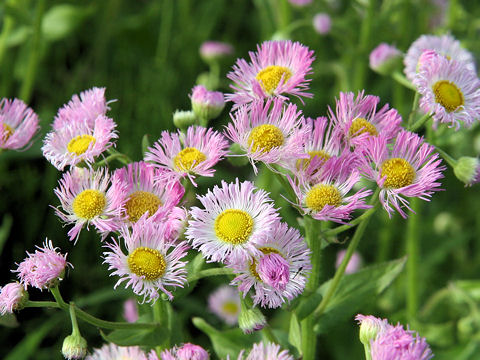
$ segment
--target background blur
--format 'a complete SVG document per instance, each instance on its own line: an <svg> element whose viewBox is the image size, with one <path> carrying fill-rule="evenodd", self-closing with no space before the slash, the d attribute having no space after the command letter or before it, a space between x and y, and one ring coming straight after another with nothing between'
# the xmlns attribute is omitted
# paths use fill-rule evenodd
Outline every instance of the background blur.
<svg viewBox="0 0 480 360"><path fill-rule="evenodd" d="M174 109L190 109L189 94L198 76L209 69L199 56L199 47L205 40L218 40L233 44L236 54L223 62L221 91L228 92L228 80L224 77L239 56L246 58L264 40L287 37L299 41L316 52L311 85L314 98L305 100L304 115L314 117L326 114L328 105L333 106L339 91L364 91L381 97L381 104L389 103L407 117L415 94L392 80L373 73L368 67L368 53L381 42L393 44L403 51L422 34L442 34L450 31L478 59L480 55L480 8L476 1L402 0L315 1L306 7L296 7L284 0L220 0L106 1L6 0L0 2L0 97L21 97L40 116L42 128L32 147L24 152L7 152L0 154L0 286L14 279L10 270L47 237L65 252L75 269L68 274L61 287L65 299L74 301L94 315L109 320L122 320L122 302L131 294L127 291L112 291L116 279L109 278L100 257L102 252L98 235L84 231L75 247L66 239L68 228L64 228L51 207L60 204L53 193L61 174L41 156L42 141L59 107L68 102L72 95L95 86L106 87L107 100L116 99L109 114L118 124L119 136L116 148L136 160L142 159L141 139L147 133L152 144L164 129L173 130L172 115ZM478 187L465 188L448 169L442 183L445 191L434 195L430 203L421 202L419 213L422 260L418 279L422 302L414 329L429 340L437 359L478 359L480 352L480 192ZM17 313L18 327L10 321L0 331L0 359L61 359L60 349L63 339L71 330L69 318L62 311L29 309ZM383 212L372 221L359 247L366 264L404 256L406 221L396 214L390 221ZM180 338L208 346L208 339L191 325L189 317L196 315L206 316L213 325L222 326L205 308L208 294L227 279L201 281L193 293L178 300L174 306L185 326ZM362 359L363 351L353 317L340 320L334 330L319 339L320 359ZM402 274L384 294L358 309L362 313L388 317L392 323L405 322L405 279ZM479 130L476 126L468 131L449 131L437 139L453 156L477 156L480 151ZM217 166L217 177L201 182L200 194L221 178L251 178L251 167L235 168L225 161ZM329 13L333 29L326 35L317 34L312 27L312 17L319 12ZM80 322L80 328L91 349L104 343L95 328ZM369 37L360 42L359 35L370 3L376 13ZM335 253L346 245L332 245L326 250L325 271L333 275ZM219 130L229 119L228 104L220 118L211 125ZM49 299L48 292L30 291L31 300ZM285 327L287 323L279 311L273 318L274 326ZM284 215L290 223L295 220L292 212L279 200ZM278 194L281 186L268 183L268 191ZM284 32L292 22L300 26L290 33ZM346 232L339 241L349 238Z"/></svg>

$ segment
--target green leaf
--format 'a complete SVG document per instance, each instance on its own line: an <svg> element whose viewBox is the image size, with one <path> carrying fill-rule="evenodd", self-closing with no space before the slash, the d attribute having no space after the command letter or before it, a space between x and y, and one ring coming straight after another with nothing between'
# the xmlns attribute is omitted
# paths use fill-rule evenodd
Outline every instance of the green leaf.
<svg viewBox="0 0 480 360"><path fill-rule="evenodd" d="M1 225L0 228L0 254L1 254L5 243L10 233L11 228L13 220L11 215L9 214L5 214Z"/></svg>
<svg viewBox="0 0 480 360"><path fill-rule="evenodd" d="M19 324L16 318L15 314L11 313L7 313L4 315L0 316L0 326L3 326L13 328L18 326Z"/></svg>
<svg viewBox="0 0 480 360"><path fill-rule="evenodd" d="M227 354L232 359L236 359L241 350L250 348L255 342L260 341L260 337L258 332L246 336L239 328L224 331L220 331L214 328L203 319L198 317L196 317L191 320L195 326L206 334L207 334L210 339L213 346L214 350L219 358L223 359L227 357Z"/></svg>
<svg viewBox="0 0 480 360"><path fill-rule="evenodd" d="M68 37L80 24L88 14L90 11L84 7L67 4L60 4L51 8L46 12L42 22L42 28L43 36L48 40L53 41Z"/></svg>
<svg viewBox="0 0 480 360"><path fill-rule="evenodd" d="M167 337L167 333L165 329L160 327L152 329L145 329L141 330L135 329L123 329L115 330L106 335L101 329L100 334L106 341L114 343L120 346L147 346L154 347L161 344Z"/></svg>
<svg viewBox="0 0 480 360"><path fill-rule="evenodd" d="M406 257L400 259L373 265L365 268L353 274L347 275L343 277L335 293L319 319L317 325L314 330L318 333L323 333L338 323L351 317L360 307L385 290L402 271L406 262ZM324 295L330 285L331 279L320 286L321 287L317 290L320 294Z"/></svg>
<svg viewBox="0 0 480 360"><path fill-rule="evenodd" d="M291 315L290 322L288 337L288 342L289 340L290 344L294 346L300 355L302 354L302 341L300 324L296 315L294 311Z"/></svg>

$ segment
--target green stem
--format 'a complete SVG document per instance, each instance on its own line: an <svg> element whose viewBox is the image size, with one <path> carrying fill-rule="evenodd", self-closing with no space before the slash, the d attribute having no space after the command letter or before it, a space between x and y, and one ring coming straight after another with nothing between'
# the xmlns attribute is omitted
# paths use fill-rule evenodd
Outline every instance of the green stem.
<svg viewBox="0 0 480 360"><path fill-rule="evenodd" d="M110 155L105 158L97 163L95 165L96 168L106 165L108 166L108 163L114 160L117 160L126 165L132 162L132 160L126 155L118 152Z"/></svg>
<svg viewBox="0 0 480 360"><path fill-rule="evenodd" d="M29 300L25 305L25 307L29 307L38 308L42 307L53 308L58 308L60 307L57 302L47 301L31 301Z"/></svg>
<svg viewBox="0 0 480 360"><path fill-rule="evenodd" d="M154 322L165 328L167 328L167 316L166 301L162 300L163 299L158 299L152 307L153 315ZM163 344L158 345L154 348L158 355L162 352L165 347L168 347L169 340L169 336L167 336L167 338L164 342Z"/></svg>
<svg viewBox="0 0 480 360"><path fill-rule="evenodd" d="M174 1L164 1L161 11L160 27L159 32L155 60L157 67L161 68L167 59L168 52L170 40L170 36L172 25L173 15L173 11Z"/></svg>
<svg viewBox="0 0 480 360"><path fill-rule="evenodd" d="M29 102L31 97L36 75L36 73L40 56L40 45L42 30L41 31L42 20L46 4L46 0L38 0L37 4L35 17L33 25L33 34L31 42L31 47L26 71L22 86L20 90L20 98L24 100L27 104Z"/></svg>
<svg viewBox="0 0 480 360"><path fill-rule="evenodd" d="M369 46L373 24L373 20L375 15L376 7L376 0L369 0L368 2L366 16L363 20L361 25L359 42L359 46L357 52L358 57L355 62L356 66L356 69L354 73L354 85L356 91L364 87L365 78L366 72L367 67L366 62L367 53Z"/></svg>
<svg viewBox="0 0 480 360"><path fill-rule="evenodd" d="M406 251L408 258L406 266L407 284L406 304L408 320L409 320L410 324L414 323L418 312L419 296L419 280L418 276L419 258L419 234L420 230L419 221L420 216L419 211L420 206L418 198L412 198L410 203L412 210L417 210L416 213L410 216L407 223L406 242Z"/></svg>
<svg viewBox="0 0 480 360"><path fill-rule="evenodd" d="M451 156L442 149L437 146L436 149L436 150L449 165L453 168L457 165L458 161Z"/></svg>
<svg viewBox="0 0 480 360"><path fill-rule="evenodd" d="M200 279L206 277L224 275L233 275L233 273L231 269L227 268L215 268L211 269L207 269L200 271L195 274L191 274L188 278L187 280L188 282L192 282Z"/></svg>
<svg viewBox="0 0 480 360"><path fill-rule="evenodd" d="M408 119L408 123L407 127L409 128L412 126L414 115L416 111L417 107L418 109L419 94L420 93L416 92L415 93L414 99L411 111Z"/></svg>
<svg viewBox="0 0 480 360"><path fill-rule="evenodd" d="M417 90L415 86L401 73L398 71L396 71L391 74L392 78L399 83L407 88L415 91Z"/></svg>
<svg viewBox="0 0 480 360"><path fill-rule="evenodd" d="M263 337L264 337L266 341L275 343L276 344L280 344L280 343L269 325L267 325L261 330Z"/></svg>
<svg viewBox="0 0 480 360"><path fill-rule="evenodd" d="M304 216L305 238L310 249L311 253L311 257L312 269L305 289L307 294L312 293L318 288L320 280L321 268L322 245L319 236L320 224L322 223L308 216ZM302 345L303 359L307 360L311 360L315 359L315 355L317 342L317 336L313 329L313 328L316 323L313 317L308 317L301 322L302 336Z"/></svg>
<svg viewBox="0 0 480 360"><path fill-rule="evenodd" d="M408 130L412 132L414 132L423 127L426 122L431 118L432 118L433 114L429 113L430 114L426 114L414 123L413 124L413 125L408 127Z"/></svg>
<svg viewBox="0 0 480 360"><path fill-rule="evenodd" d="M112 322L99 319L89 314L82 310L77 307L72 303L71 306L73 306L75 310L77 317L88 323L95 326L99 328L110 329L139 329L154 328L158 326L157 324L153 323L139 323L117 322ZM55 288L50 288L50 291L54 297L59 307L66 312L70 312L70 306L62 298L58 287L53 287Z"/></svg>
<svg viewBox="0 0 480 360"><path fill-rule="evenodd" d="M337 235L347 230L352 229L352 227L357 225L359 224L369 217L375 212L375 208L370 208L361 215L347 224L335 227L335 228L327 230L322 233L322 236L326 238L336 235Z"/></svg>
<svg viewBox="0 0 480 360"><path fill-rule="evenodd" d="M78 326L78 324L75 311L75 307L73 303L70 303L69 310L72 326L72 335L76 336L80 336L80 332Z"/></svg>
<svg viewBox="0 0 480 360"><path fill-rule="evenodd" d="M2 64L4 56L7 50L7 45L6 47L7 40L13 28L14 22L14 18L8 14L4 14L4 17L2 31L0 35L0 68L2 68ZM5 3L5 5L12 4L15 2L11 0L10 0Z"/></svg>
<svg viewBox="0 0 480 360"><path fill-rule="evenodd" d="M346 268L353 254L356 249L363 234L369 222L370 216L364 219L359 225L356 230L354 235L348 247L345 255L343 259L341 264L335 273L334 277L326 293L321 302L316 309L311 317L314 319L318 319L323 313L334 294L344 274ZM379 196L380 188L377 188L371 199L372 210L375 211L379 203Z"/></svg>

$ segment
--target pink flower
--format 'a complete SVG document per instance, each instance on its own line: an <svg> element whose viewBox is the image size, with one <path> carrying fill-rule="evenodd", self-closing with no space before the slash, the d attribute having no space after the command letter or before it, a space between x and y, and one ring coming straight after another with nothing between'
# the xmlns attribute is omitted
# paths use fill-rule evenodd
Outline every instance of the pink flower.
<svg viewBox="0 0 480 360"><path fill-rule="evenodd" d="M14 310L19 310L23 307L23 303L28 299L28 294L20 283L14 282L6 285L0 288L0 313L2 316L8 313L13 313Z"/></svg>
<svg viewBox="0 0 480 360"><path fill-rule="evenodd" d="M17 99L10 100L3 97L0 103L0 149L6 149L19 150L27 148L31 145L31 140L33 136L40 128L37 114L21 100Z"/></svg>
<svg viewBox="0 0 480 360"><path fill-rule="evenodd" d="M313 26L315 30L318 34L324 35L329 33L331 28L331 19L329 15L325 13L317 13L313 18Z"/></svg>
<svg viewBox="0 0 480 360"><path fill-rule="evenodd" d="M380 43L376 48L372 50L369 56L369 64L371 69L381 74L389 74L393 69L396 64L402 57L402 53L394 46L390 45L386 43Z"/></svg>
<svg viewBox="0 0 480 360"><path fill-rule="evenodd" d="M164 350L161 354L161 359L164 360L206 360L210 359L208 352L200 346L190 343L186 343L179 347L176 346L168 350Z"/></svg>
<svg viewBox="0 0 480 360"><path fill-rule="evenodd" d="M191 98L192 108L194 112L201 120L206 121L213 119L219 116L225 105L225 102L223 93L216 91L209 91L202 85L197 85L192 89L192 93Z"/></svg>
<svg viewBox="0 0 480 360"><path fill-rule="evenodd" d="M234 50L232 45L228 43L216 41L205 41L201 46L199 50L201 57L207 60L214 60L231 55L233 54Z"/></svg>
<svg viewBox="0 0 480 360"><path fill-rule="evenodd" d="M93 354L87 356L84 360L116 360L120 359L143 360L147 360L147 355L137 346L122 347L112 343L103 345L101 349L94 349Z"/></svg>
<svg viewBox="0 0 480 360"><path fill-rule="evenodd" d="M289 263L280 254L273 253L262 255L257 266L256 270L260 278L265 284L270 286L276 290L280 291L284 291L286 287L289 280L290 274L290 270Z"/></svg>
<svg viewBox="0 0 480 360"><path fill-rule="evenodd" d="M240 310L240 300L238 291L233 287L228 285L224 285L219 288L209 295L208 300L208 309L224 321L229 325L234 325L238 322L238 318Z"/></svg>
<svg viewBox="0 0 480 360"><path fill-rule="evenodd" d="M133 323L137 321L139 316L138 313L137 303L135 299L131 298L129 298L124 302L123 309L123 316L127 322Z"/></svg>
<svg viewBox="0 0 480 360"><path fill-rule="evenodd" d="M37 246L38 249L32 254L27 253L28 257L19 264L17 270L12 271L17 273L21 283L25 289L29 286L35 287L41 290L56 286L57 282L63 279L65 267L70 264L66 261L66 255L56 252L57 248L53 247L52 242L46 239L43 245L43 249Z"/></svg>
<svg viewBox="0 0 480 360"><path fill-rule="evenodd" d="M261 342L253 345L252 349L246 358L246 360L294 360L294 357L286 350L281 350L281 346L274 343L265 343ZM239 357L239 359L243 359L243 357Z"/></svg>

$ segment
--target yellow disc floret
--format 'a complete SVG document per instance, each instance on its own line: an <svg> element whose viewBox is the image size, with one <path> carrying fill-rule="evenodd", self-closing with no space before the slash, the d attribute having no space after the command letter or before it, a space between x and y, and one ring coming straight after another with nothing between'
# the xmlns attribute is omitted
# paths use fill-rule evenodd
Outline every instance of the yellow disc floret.
<svg viewBox="0 0 480 360"><path fill-rule="evenodd" d="M321 211L326 205L330 205L336 207L340 206L342 201L342 196L339 190L333 185L320 184L314 186L307 194L305 198L305 203L307 207L315 212Z"/></svg>
<svg viewBox="0 0 480 360"><path fill-rule="evenodd" d="M163 276L165 272L167 265L164 256L158 250L145 247L138 247L128 256L127 260L129 267L132 272L138 276L143 276L147 280L155 280Z"/></svg>
<svg viewBox="0 0 480 360"><path fill-rule="evenodd" d="M91 219L102 214L106 205L106 199L105 195L101 192L97 190L93 189L87 189L78 194L75 198L72 205L74 214L80 218L87 219Z"/></svg>
<svg viewBox="0 0 480 360"><path fill-rule="evenodd" d="M316 157L321 160L320 161L319 166L323 165L331 156L325 151L321 150L317 150L313 151L308 151L309 157L308 159L298 159L296 163L296 166L298 170L302 169L303 167L304 171L310 164L312 160Z"/></svg>
<svg viewBox="0 0 480 360"><path fill-rule="evenodd" d="M451 112L456 110L460 106L464 105L464 98L463 94L459 88L453 83L445 80L442 80L437 82L433 85L432 89L435 95L435 101L441 105L445 108L447 112Z"/></svg>
<svg viewBox="0 0 480 360"><path fill-rule="evenodd" d="M283 76L283 84L286 84L289 79L292 75L291 71L286 67L276 65L272 65L265 68L258 72L256 76L256 80L260 83L263 89L267 94L272 95L274 91L278 86Z"/></svg>
<svg viewBox="0 0 480 360"><path fill-rule="evenodd" d="M187 147L178 153L174 158L174 163L177 169L184 171L190 171L202 162L207 159L206 155L197 149L193 147Z"/></svg>
<svg viewBox="0 0 480 360"><path fill-rule="evenodd" d="M237 315L239 311L238 304L234 302L230 301L226 301L222 306L222 311L227 314L230 315Z"/></svg>
<svg viewBox="0 0 480 360"><path fill-rule="evenodd" d="M67 146L67 150L71 153L77 155L77 156L82 154L86 152L91 144L94 145L96 141L96 140L93 136L86 134L82 135L77 136L71 140L70 141Z"/></svg>
<svg viewBox="0 0 480 360"><path fill-rule="evenodd" d="M253 152L261 151L265 153L270 151L272 148L281 146L284 142L284 137L282 132L279 128L274 125L270 124L264 124L255 127L251 131L247 141L249 147L250 145Z"/></svg>
<svg viewBox="0 0 480 360"><path fill-rule="evenodd" d="M401 188L412 184L415 178L415 171L412 166L409 162L402 158L393 158L385 161L381 166L381 177L386 177L383 186L385 188Z"/></svg>
<svg viewBox="0 0 480 360"><path fill-rule="evenodd" d="M161 201L158 196L150 192L142 191L136 191L130 195L125 205L126 212L130 221L133 222L137 222L143 214L147 211L149 212L149 217L153 215L158 209L162 205Z"/></svg>
<svg viewBox="0 0 480 360"><path fill-rule="evenodd" d="M253 229L254 222L252 217L245 211L237 209L226 209L215 218L214 228L216 236L223 241L235 245L239 245L247 242L250 235Z"/></svg>
<svg viewBox="0 0 480 360"><path fill-rule="evenodd" d="M6 123L2 123L3 131L4 129L3 135L3 139L1 139L5 141L8 140L10 136L14 133L14 129L7 124Z"/></svg>
<svg viewBox="0 0 480 360"><path fill-rule="evenodd" d="M349 130L349 135L352 136L357 136L364 133L369 133L369 134L374 136L378 135L378 132L374 125L369 122L364 118L356 118L352 123Z"/></svg>

